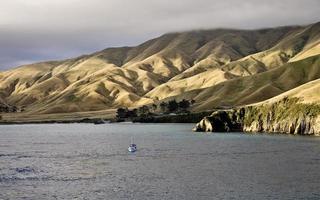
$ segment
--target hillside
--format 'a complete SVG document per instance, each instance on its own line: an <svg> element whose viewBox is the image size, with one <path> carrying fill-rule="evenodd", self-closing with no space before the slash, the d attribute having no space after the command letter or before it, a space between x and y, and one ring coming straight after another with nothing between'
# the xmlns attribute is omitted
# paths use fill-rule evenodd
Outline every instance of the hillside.
<svg viewBox="0 0 320 200"><path fill-rule="evenodd" d="M210 115L204 118L195 126L194 131L210 131L215 132L220 131L224 132L233 131L258 132L266 132L308 135L320 136L320 79L318 79L304 84L286 92L265 101L249 105L231 109L215 111Z"/></svg>
<svg viewBox="0 0 320 200"><path fill-rule="evenodd" d="M280 94L310 81L320 78L319 58L320 50L320 23L305 26L282 27L257 30L242 30L222 29L193 31L178 33L170 33L148 41L135 47L109 48L92 54L66 60L45 62L22 66L0 73L0 99L3 104L16 106L23 109L26 114L46 114L97 111L106 110L121 107L132 107L174 99L195 99L196 103L193 107L192 111L200 111L212 109L218 107L230 107L256 103Z"/></svg>
<svg viewBox="0 0 320 200"><path fill-rule="evenodd" d="M195 99L196 102L198 102L194 109L197 110L207 110L216 107L230 107L250 104L268 99L310 81L320 78L320 55L290 63L287 63L280 67L261 73L250 76L242 77L220 83L213 86L188 92L186 92L178 97L173 97L179 99L179 97Z"/></svg>
<svg viewBox="0 0 320 200"><path fill-rule="evenodd" d="M271 104L276 102L285 98L295 98L299 99L299 102L305 104L320 104L320 79L316 79L316 80L306 83L288 91L281 94L272 98L258 103L252 105L254 105Z"/></svg>

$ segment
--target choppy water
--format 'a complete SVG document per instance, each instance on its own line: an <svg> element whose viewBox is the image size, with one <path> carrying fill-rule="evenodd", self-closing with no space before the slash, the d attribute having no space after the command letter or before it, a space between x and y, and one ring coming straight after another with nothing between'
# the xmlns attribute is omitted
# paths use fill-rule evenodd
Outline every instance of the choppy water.
<svg viewBox="0 0 320 200"><path fill-rule="evenodd" d="M272 135L246 135L238 133L230 134L195 134L191 132L192 124L106 124L102 125L82 124L51 124L49 125L12 125L0 126L0 199L149 199L320 199L320 138ZM133 134L139 149L135 154L127 153L127 147Z"/></svg>

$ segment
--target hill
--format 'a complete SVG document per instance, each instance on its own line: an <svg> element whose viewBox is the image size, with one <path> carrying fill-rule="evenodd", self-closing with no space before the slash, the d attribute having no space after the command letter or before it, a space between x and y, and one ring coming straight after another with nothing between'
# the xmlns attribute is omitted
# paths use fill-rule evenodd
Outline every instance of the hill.
<svg viewBox="0 0 320 200"><path fill-rule="evenodd" d="M250 104L259 102L275 96L313 80L320 78L319 65L320 43L320 22L306 26L281 27L257 30L242 30L222 29L191 31L179 33L170 33L148 41L135 47L109 48L92 54L66 60L45 62L22 66L0 73L0 100L7 105L13 105L24 109L24 112L30 115L85 112L101 111L121 107L134 107L168 100L173 98L180 99L195 99L196 103L192 108L193 111L209 110L218 107L230 107Z"/></svg>
<svg viewBox="0 0 320 200"><path fill-rule="evenodd" d="M280 133L320 136L320 79L317 79L306 83L286 92L265 101L254 104L239 107L226 110L219 110L204 118L195 126L194 131L200 131L227 132L232 131Z"/></svg>

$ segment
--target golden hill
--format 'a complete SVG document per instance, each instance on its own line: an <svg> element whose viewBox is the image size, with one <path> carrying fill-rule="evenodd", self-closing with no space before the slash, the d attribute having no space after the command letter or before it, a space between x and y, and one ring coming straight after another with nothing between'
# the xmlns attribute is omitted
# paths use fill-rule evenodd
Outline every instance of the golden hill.
<svg viewBox="0 0 320 200"><path fill-rule="evenodd" d="M202 110L211 109L218 106L233 106L254 103L273 97L307 82L320 78L319 58L320 50L320 23L305 26L283 27L258 30L233 30L227 29L205 30L166 34L135 47L110 48L88 55L66 60L45 62L22 66L0 73L0 102L25 108L25 112L32 114L68 113L73 112L96 111L126 106L131 107L154 103L172 98L180 99L184 98L197 100L193 110Z"/></svg>
<svg viewBox="0 0 320 200"><path fill-rule="evenodd" d="M241 77L220 83L211 87L186 92L181 95L173 98L181 99L179 98L195 99L197 103L194 109L197 110L206 110L218 107L230 107L250 104L262 101L278 95L310 81L320 78L320 55L290 63L287 63L280 67L261 73L250 76Z"/></svg>
<svg viewBox="0 0 320 200"><path fill-rule="evenodd" d="M299 99L299 103L308 104L320 104L320 78L313 81L308 82L297 87L272 98L258 103L252 105L271 104L277 102L285 98L295 98Z"/></svg>

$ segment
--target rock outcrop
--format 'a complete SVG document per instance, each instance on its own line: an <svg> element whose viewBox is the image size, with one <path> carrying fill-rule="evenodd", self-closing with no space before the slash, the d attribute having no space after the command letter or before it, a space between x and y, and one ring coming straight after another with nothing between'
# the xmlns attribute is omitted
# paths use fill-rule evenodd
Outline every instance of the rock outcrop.
<svg viewBox="0 0 320 200"><path fill-rule="evenodd" d="M196 125L193 129L193 131L200 132L212 132L213 130L211 121L207 118L209 117L204 117L200 122L196 124Z"/></svg>
<svg viewBox="0 0 320 200"><path fill-rule="evenodd" d="M320 105L316 104L305 104L299 103L299 99L295 98L289 99L288 97L272 104L265 104L253 106L249 106L227 110L220 110L213 113L209 116L204 118L195 126L194 131L219 132L230 132L234 131L255 132L264 132L281 133L305 135L313 135L320 136Z"/></svg>
<svg viewBox="0 0 320 200"><path fill-rule="evenodd" d="M242 124L243 119L244 109L236 109L234 110L222 110L216 111L211 115L207 117L204 117L196 126L193 130L196 131L217 132L241 131L243 122Z"/></svg>

